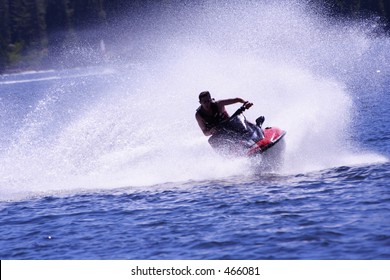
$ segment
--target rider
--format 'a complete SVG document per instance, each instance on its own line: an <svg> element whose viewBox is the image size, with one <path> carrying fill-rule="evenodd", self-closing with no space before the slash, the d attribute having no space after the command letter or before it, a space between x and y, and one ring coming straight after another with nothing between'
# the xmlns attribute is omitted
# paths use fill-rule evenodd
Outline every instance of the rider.
<svg viewBox="0 0 390 280"><path fill-rule="evenodd" d="M209 91L204 91L199 94L199 99L200 105L196 112L195 116L199 126L205 136L209 136L215 134L217 125L221 122L229 118L229 115L226 110L224 106L239 103L243 103L246 109L252 106L254 104L239 98L224 99L216 101L212 98Z"/></svg>

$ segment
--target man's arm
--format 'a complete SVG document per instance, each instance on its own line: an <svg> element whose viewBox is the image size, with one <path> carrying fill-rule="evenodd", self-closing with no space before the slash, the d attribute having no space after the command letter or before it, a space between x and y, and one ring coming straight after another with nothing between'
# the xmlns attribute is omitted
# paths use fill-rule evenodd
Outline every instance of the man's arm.
<svg viewBox="0 0 390 280"><path fill-rule="evenodd" d="M245 103L245 102L242 98L236 97L238 98L225 99L216 101L222 106L231 105L231 104L240 103Z"/></svg>
<svg viewBox="0 0 390 280"><path fill-rule="evenodd" d="M226 99L217 101L217 103L221 111L225 111L225 105L229 105L237 103L243 103L246 109L248 109L254 104L250 102L237 97L238 98Z"/></svg>

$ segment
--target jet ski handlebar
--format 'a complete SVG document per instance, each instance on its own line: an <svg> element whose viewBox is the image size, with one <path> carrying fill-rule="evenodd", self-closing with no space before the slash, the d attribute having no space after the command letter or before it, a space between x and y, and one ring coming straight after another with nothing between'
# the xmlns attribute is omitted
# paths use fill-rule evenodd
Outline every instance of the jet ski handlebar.
<svg viewBox="0 0 390 280"><path fill-rule="evenodd" d="M237 110L232 116L230 116L228 120L230 120L242 113L246 110L253 106L253 103L251 103L247 101L248 102L246 102L238 109Z"/></svg>

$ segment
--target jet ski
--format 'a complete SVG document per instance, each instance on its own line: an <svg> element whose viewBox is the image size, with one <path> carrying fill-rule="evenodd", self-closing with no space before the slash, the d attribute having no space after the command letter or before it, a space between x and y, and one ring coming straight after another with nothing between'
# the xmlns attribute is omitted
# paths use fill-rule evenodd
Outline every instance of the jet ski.
<svg viewBox="0 0 390 280"><path fill-rule="evenodd" d="M271 127L261 128L264 121L264 117L260 117L256 120L256 124L247 121L243 113L246 109L249 109L251 105L244 104L228 119L219 124L216 128L216 132L209 138L209 142L213 149L220 154L253 157L261 154L265 152L282 140L286 133L287 132L277 127Z"/></svg>

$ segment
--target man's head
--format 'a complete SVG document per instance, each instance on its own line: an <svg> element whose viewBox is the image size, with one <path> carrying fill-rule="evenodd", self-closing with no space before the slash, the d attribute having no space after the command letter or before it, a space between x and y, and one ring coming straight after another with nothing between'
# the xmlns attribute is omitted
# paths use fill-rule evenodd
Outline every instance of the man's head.
<svg viewBox="0 0 390 280"><path fill-rule="evenodd" d="M199 102L203 101L201 100L206 98L208 99L211 99L211 96L209 91L202 91L199 95Z"/></svg>
<svg viewBox="0 0 390 280"><path fill-rule="evenodd" d="M204 91L199 94L199 101L202 106L206 108L207 108L211 105L212 99L209 91Z"/></svg>

